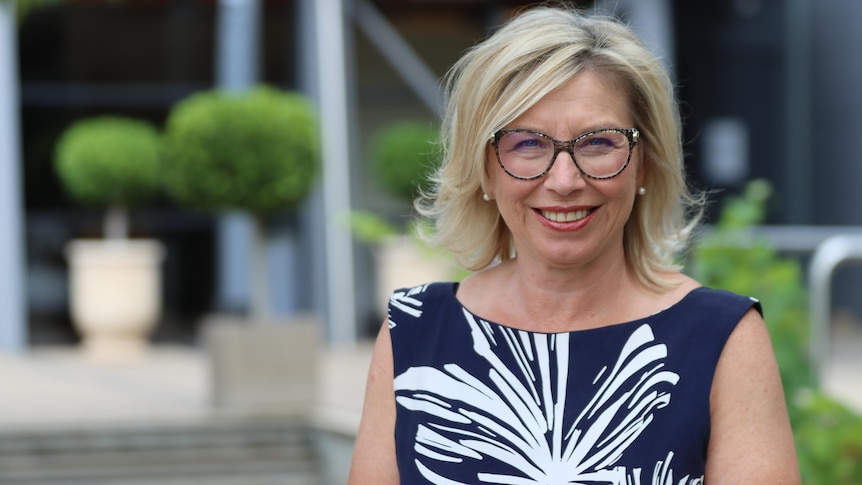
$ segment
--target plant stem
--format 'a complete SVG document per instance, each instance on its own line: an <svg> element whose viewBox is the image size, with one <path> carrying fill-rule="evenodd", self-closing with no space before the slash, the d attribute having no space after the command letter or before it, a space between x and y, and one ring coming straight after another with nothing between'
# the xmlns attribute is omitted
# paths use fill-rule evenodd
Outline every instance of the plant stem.
<svg viewBox="0 0 862 485"><path fill-rule="evenodd" d="M267 263L267 229L263 218L259 216L253 216L254 226L251 248L249 273L250 289L249 315L253 321L263 321L270 317L269 284L269 275Z"/></svg>
<svg viewBox="0 0 862 485"><path fill-rule="evenodd" d="M115 204L108 207L105 216L103 224L103 236L107 239L128 239L128 212L126 207L121 204Z"/></svg>

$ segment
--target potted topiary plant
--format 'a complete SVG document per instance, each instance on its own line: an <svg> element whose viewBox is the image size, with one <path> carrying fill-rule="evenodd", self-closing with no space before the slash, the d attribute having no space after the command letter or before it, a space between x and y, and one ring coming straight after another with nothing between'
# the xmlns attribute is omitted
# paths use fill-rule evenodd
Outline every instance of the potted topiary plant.
<svg viewBox="0 0 862 485"><path fill-rule="evenodd" d="M67 245L67 255L70 266L70 311L74 325L81 335L85 349L95 356L116 356L136 354L146 348L148 337L156 323L161 310L161 263L163 259L163 248L160 242L152 239L129 239L128 206L142 201L156 193L159 186L159 165L160 137L154 127L142 121L123 117L106 116L79 120L63 133L56 146L55 167L61 183L72 197L82 203L105 205L104 239L75 239Z"/></svg>
<svg viewBox="0 0 862 485"><path fill-rule="evenodd" d="M165 130L165 190L178 204L194 209L214 211L241 210L251 215L255 225L251 254L250 278L251 300L247 315L214 314L206 316L202 325L202 338L210 360L213 400L217 406L243 412L287 412L292 409L307 409L307 402L313 395L314 372L316 359L318 324L313 316L290 316L275 319L270 313L267 296L269 292L265 245L268 217L295 208L314 186L319 169L319 131L314 108L304 96L270 87L258 87L242 93L231 93L215 90L197 93L179 102L169 114Z"/></svg>
<svg viewBox="0 0 862 485"><path fill-rule="evenodd" d="M351 215L351 224L355 237L372 246L376 265L379 309L384 314L390 294L396 288L422 284L430 281L452 279L455 275L455 265L451 258L424 245L416 236L420 221L410 216L393 221L364 210ZM435 143L438 131L433 123L413 120L400 120L382 127L372 138L369 152L370 172L383 190L395 199L409 213L416 197L431 185L430 176L436 165L438 152Z"/></svg>
<svg viewBox="0 0 862 485"><path fill-rule="evenodd" d="M164 180L166 193L180 205L193 209L214 211L239 210L249 213L255 222L250 274L252 297L249 313L252 318L264 318L269 312L267 297L269 292L265 258L266 222L269 216L294 208L308 193L314 185L319 168L318 128L313 107L305 97L298 93L282 91L271 87L261 86L241 94L233 94L217 90L196 93L178 103L169 114L165 130Z"/></svg>
<svg viewBox="0 0 862 485"><path fill-rule="evenodd" d="M374 135L370 147L370 161L372 171L383 188L400 200L411 202L424 190L429 188L431 181L429 177L436 164L437 150L435 146L438 131L432 123L419 121L403 120L385 126Z"/></svg>

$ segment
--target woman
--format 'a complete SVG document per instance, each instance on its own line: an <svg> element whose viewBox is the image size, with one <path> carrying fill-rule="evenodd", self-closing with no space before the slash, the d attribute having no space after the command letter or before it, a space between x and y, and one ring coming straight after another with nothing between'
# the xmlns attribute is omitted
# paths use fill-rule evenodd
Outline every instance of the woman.
<svg viewBox="0 0 862 485"><path fill-rule="evenodd" d="M419 209L436 223L433 241L451 250L473 274L460 283L436 283L395 292L376 343L349 484L404 483L461 484L490 483L518 484L607 483L612 484L799 483L798 469L777 366L757 301L702 287L672 264L699 215L702 199L690 193L683 178L680 127L669 78L658 60L620 22L542 6L523 13L468 53L453 67L448 79L450 100L443 130L444 162L436 175L437 189Z"/></svg>

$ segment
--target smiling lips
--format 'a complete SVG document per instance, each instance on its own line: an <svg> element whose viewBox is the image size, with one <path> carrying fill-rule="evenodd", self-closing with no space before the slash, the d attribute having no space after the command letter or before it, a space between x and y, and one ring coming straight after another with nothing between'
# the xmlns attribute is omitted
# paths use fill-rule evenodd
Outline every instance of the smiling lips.
<svg viewBox="0 0 862 485"><path fill-rule="evenodd" d="M541 212L542 216L551 221L560 223L563 222L572 222L580 220L586 217L590 214L590 210L586 209L581 210L562 212L542 210Z"/></svg>

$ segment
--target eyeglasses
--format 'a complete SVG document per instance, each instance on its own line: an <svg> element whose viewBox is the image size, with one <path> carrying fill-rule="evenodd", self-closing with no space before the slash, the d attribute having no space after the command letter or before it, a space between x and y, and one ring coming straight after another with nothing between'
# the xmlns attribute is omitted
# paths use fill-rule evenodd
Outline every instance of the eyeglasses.
<svg viewBox="0 0 862 485"><path fill-rule="evenodd" d="M608 179L614 177L623 171L629 163L632 151L639 139L639 131L635 128L607 128L588 132L568 141L560 141L540 132L523 129L502 129L492 135L491 142L494 146L498 162L506 173L515 178L523 180L530 180L540 178L549 172L561 151L568 152L581 173L593 179Z"/></svg>

